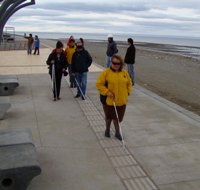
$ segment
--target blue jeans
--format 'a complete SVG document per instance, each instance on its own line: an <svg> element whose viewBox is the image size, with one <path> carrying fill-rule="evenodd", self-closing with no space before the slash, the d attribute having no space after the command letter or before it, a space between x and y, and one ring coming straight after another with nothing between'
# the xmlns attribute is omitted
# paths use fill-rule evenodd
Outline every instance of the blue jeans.
<svg viewBox="0 0 200 190"><path fill-rule="evenodd" d="M135 80L134 79L134 64L127 64L128 72L130 76L132 81L132 85L134 85Z"/></svg>
<svg viewBox="0 0 200 190"><path fill-rule="evenodd" d="M106 55L106 67L109 68L110 66L110 59L112 58Z"/></svg>
<svg viewBox="0 0 200 190"><path fill-rule="evenodd" d="M28 45L27 53L30 54L32 54L32 45Z"/></svg>
<svg viewBox="0 0 200 190"><path fill-rule="evenodd" d="M85 96L86 92L87 80L87 72L83 72L85 73L76 73L76 76L75 76L78 83L77 88L77 95L84 96Z"/></svg>

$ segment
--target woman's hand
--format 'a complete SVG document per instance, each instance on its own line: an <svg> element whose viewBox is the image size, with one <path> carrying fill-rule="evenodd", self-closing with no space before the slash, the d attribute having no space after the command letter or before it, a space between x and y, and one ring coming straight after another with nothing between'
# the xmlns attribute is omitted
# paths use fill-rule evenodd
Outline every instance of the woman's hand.
<svg viewBox="0 0 200 190"><path fill-rule="evenodd" d="M107 95L109 98L114 99L115 96L113 95L115 94L109 91L107 94Z"/></svg>
<svg viewBox="0 0 200 190"><path fill-rule="evenodd" d="M55 64L55 60L51 60L51 64Z"/></svg>

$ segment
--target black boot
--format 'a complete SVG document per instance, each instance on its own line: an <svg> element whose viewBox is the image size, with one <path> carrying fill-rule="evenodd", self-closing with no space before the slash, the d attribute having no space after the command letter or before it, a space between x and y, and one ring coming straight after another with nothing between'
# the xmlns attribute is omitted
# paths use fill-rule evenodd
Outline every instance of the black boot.
<svg viewBox="0 0 200 190"><path fill-rule="evenodd" d="M111 137L110 134L110 129L111 121L113 120L105 120L106 124L105 136L109 138Z"/></svg>
<svg viewBox="0 0 200 190"><path fill-rule="evenodd" d="M115 128L115 137L121 141L122 141L122 137L120 133L118 120L113 120L113 121Z"/></svg>
<svg viewBox="0 0 200 190"><path fill-rule="evenodd" d="M121 141L122 141L122 137L120 133L116 133L115 136L115 137Z"/></svg>
<svg viewBox="0 0 200 190"><path fill-rule="evenodd" d="M75 97L75 98L79 98L80 96L78 93Z"/></svg>
<svg viewBox="0 0 200 190"><path fill-rule="evenodd" d="M105 132L105 137L111 138L109 137L111 137L110 134L110 129L106 129Z"/></svg>

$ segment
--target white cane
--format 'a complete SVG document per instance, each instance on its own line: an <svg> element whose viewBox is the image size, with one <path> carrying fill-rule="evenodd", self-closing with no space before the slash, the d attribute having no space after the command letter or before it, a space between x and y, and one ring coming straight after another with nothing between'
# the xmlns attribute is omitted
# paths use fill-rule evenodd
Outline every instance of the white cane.
<svg viewBox="0 0 200 190"><path fill-rule="evenodd" d="M53 68L53 64L52 66L52 71L51 76L52 86L52 90L54 96L54 79Z"/></svg>
<svg viewBox="0 0 200 190"><path fill-rule="evenodd" d="M124 148L125 146L125 144L123 136L121 127L118 114L116 107L116 105L114 101L113 102L114 107L115 111L115 112L118 122L120 132L122 139L122 144Z"/></svg>
<svg viewBox="0 0 200 190"><path fill-rule="evenodd" d="M76 81L76 77L74 77L76 83L81 93L83 98L85 99L85 95L83 93L77 80Z"/></svg>
<svg viewBox="0 0 200 190"><path fill-rule="evenodd" d="M57 93L56 80L55 70L55 66L53 63L52 68L52 80L53 90L55 86L55 90L56 100L57 98Z"/></svg>

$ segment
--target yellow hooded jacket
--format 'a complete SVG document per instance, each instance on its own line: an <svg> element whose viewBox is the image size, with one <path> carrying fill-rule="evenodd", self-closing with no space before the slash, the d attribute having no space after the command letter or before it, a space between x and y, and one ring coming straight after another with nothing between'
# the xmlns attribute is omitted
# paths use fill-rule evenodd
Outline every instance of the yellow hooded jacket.
<svg viewBox="0 0 200 190"><path fill-rule="evenodd" d="M100 94L104 95L104 96L108 94L109 91L113 93L114 93L115 97L114 99L116 106L119 106L126 105L128 97L132 90L132 84L131 79L127 71L123 69L119 72L114 72L109 68L100 73L100 74L96 82L96 87L100 93ZM111 106L113 105L113 101L111 98L107 97L106 102L106 104ZM106 88L105 84L107 80L107 86Z"/></svg>
<svg viewBox="0 0 200 190"><path fill-rule="evenodd" d="M72 57L74 53L76 50L76 46L72 47L67 46L65 50L66 55L68 63L69 64L73 63L72 62Z"/></svg>

